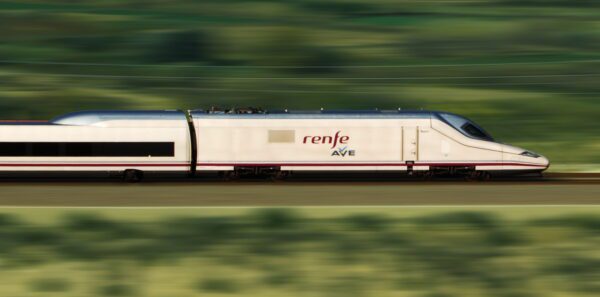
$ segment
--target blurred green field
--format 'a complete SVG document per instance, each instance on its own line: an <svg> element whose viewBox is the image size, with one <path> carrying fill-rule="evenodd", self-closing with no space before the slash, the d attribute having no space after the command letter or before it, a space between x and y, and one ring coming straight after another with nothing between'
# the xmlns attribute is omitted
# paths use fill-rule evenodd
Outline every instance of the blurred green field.
<svg viewBox="0 0 600 297"><path fill-rule="evenodd" d="M526 147L548 156L561 169L598 171L600 162L600 103L597 99L600 92L600 2L559 0L395 1L385 0L207 1L60 1L0 1L0 117L14 119L46 119L66 112L87 109L143 109L204 108L212 106L259 106L276 109L394 108L447 110L469 116L487 129L500 141Z"/></svg>
<svg viewBox="0 0 600 297"><path fill-rule="evenodd" d="M0 287L4 296L428 296L597 296L600 255L597 248L600 238L599 207L580 207L435 208L277 209L92 209L38 208L0 209Z"/></svg>

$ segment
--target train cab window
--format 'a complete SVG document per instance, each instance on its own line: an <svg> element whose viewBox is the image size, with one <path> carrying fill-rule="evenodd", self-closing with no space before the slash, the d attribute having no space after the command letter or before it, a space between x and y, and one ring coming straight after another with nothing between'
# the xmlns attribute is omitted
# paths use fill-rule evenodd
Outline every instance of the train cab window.
<svg viewBox="0 0 600 297"><path fill-rule="evenodd" d="M175 157L175 144L172 142L61 142L23 142L21 143L11 142L0 143L0 157L150 157Z"/></svg>
<svg viewBox="0 0 600 297"><path fill-rule="evenodd" d="M489 141L494 141L490 134L488 133L482 128L473 122L463 117L457 115L444 113L438 113L439 117L445 122L463 134L472 138Z"/></svg>
<svg viewBox="0 0 600 297"><path fill-rule="evenodd" d="M484 139L488 138L486 134L481 130L472 124L470 123L465 123L461 128L470 135L476 138L483 139Z"/></svg>

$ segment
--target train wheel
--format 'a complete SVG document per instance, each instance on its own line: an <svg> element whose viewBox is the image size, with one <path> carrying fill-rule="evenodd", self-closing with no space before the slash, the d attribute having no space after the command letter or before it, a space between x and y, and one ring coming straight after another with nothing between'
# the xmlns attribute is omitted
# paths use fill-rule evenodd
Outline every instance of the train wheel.
<svg viewBox="0 0 600 297"><path fill-rule="evenodd" d="M471 182L476 181L480 179L480 172L474 171L470 172L468 172L464 177L465 181Z"/></svg>
<svg viewBox="0 0 600 297"><path fill-rule="evenodd" d="M222 177L224 181L231 181L239 179L240 177L239 173L236 171L225 171L222 173Z"/></svg>
<svg viewBox="0 0 600 297"><path fill-rule="evenodd" d="M144 175L143 171L137 170L129 169L124 171L123 176L124 181L132 183L136 183L142 181Z"/></svg>
<svg viewBox="0 0 600 297"><path fill-rule="evenodd" d="M434 179L435 175L433 171L427 171L423 173L422 173L421 177L423 181L432 181L430 180Z"/></svg>
<svg viewBox="0 0 600 297"><path fill-rule="evenodd" d="M483 181L487 181L491 180L492 176L491 173L484 171L480 172L479 172L478 176L478 180Z"/></svg>
<svg viewBox="0 0 600 297"><path fill-rule="evenodd" d="M278 171L274 173L270 176L270 179L273 181L281 181L285 179L289 176L289 172L287 171Z"/></svg>

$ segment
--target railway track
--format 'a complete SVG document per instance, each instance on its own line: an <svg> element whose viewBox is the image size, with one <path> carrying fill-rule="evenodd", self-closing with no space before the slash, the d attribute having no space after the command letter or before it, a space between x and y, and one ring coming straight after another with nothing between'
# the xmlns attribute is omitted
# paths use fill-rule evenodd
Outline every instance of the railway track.
<svg viewBox="0 0 600 297"><path fill-rule="evenodd" d="M431 181L419 181L414 179L388 180L381 178L377 180L362 180L355 177L321 179L317 176L297 177L275 182L262 180L221 181L208 178L189 179L170 177L155 177L138 184L128 184L115 179L85 177L65 179L53 178L0 178L0 207L287 207L310 206L426 206L547 205L558 206L575 205L600 206L600 180L596 174L550 174L543 178L532 178L522 179L508 178L485 182L468 182L458 179L442 179Z"/></svg>
<svg viewBox="0 0 600 297"><path fill-rule="evenodd" d="M241 185L264 184L292 185L297 184L327 184L344 185L349 183L353 185L400 184L430 185L441 184L455 184L459 185L474 184L484 185L505 184L600 184L600 173L548 173L541 176L516 176L496 177L487 181L466 180L461 177L438 177L425 179L420 177L394 174L367 174L363 173L325 174L307 173L309 174L297 174L281 180L275 180L265 177L242 178L234 180L225 180L215 175L208 175L191 178L180 175L148 175L141 184L165 184L230 185L230 186ZM120 177L109 177L96 174L87 174L79 175L54 173L50 175L33 175L29 173L24 175L0 175L0 185L12 184L33 185L44 184L69 185L92 184L118 184L123 183Z"/></svg>

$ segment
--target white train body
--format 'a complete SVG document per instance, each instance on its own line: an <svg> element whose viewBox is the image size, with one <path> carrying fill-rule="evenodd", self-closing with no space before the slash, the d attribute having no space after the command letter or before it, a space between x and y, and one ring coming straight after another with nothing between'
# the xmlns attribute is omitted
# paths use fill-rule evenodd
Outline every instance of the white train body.
<svg viewBox="0 0 600 297"><path fill-rule="evenodd" d="M451 114L425 111L411 112L328 112L235 114L195 111L187 114L177 111L140 111L136 112L85 112L70 114L46 123L27 124L19 123L0 123L0 171L156 171L201 172L207 171L232 172L251 169L277 171L393 171L426 172L541 172L549 167L548 159L529 151L496 142L481 128L467 119Z"/></svg>
<svg viewBox="0 0 600 297"><path fill-rule="evenodd" d="M275 167L285 171L330 171L334 170L351 171L426 171L451 167L479 171L544 171L549 165L547 158L529 152L530 157L523 155L525 150L494 142L482 129L464 118L464 122L481 131L483 138L478 138L454 127L437 113L429 112L379 112L374 113L260 114L248 115L192 113L197 135L198 157L197 170L233 170L237 167ZM460 118L450 114L442 114L451 117Z"/></svg>

